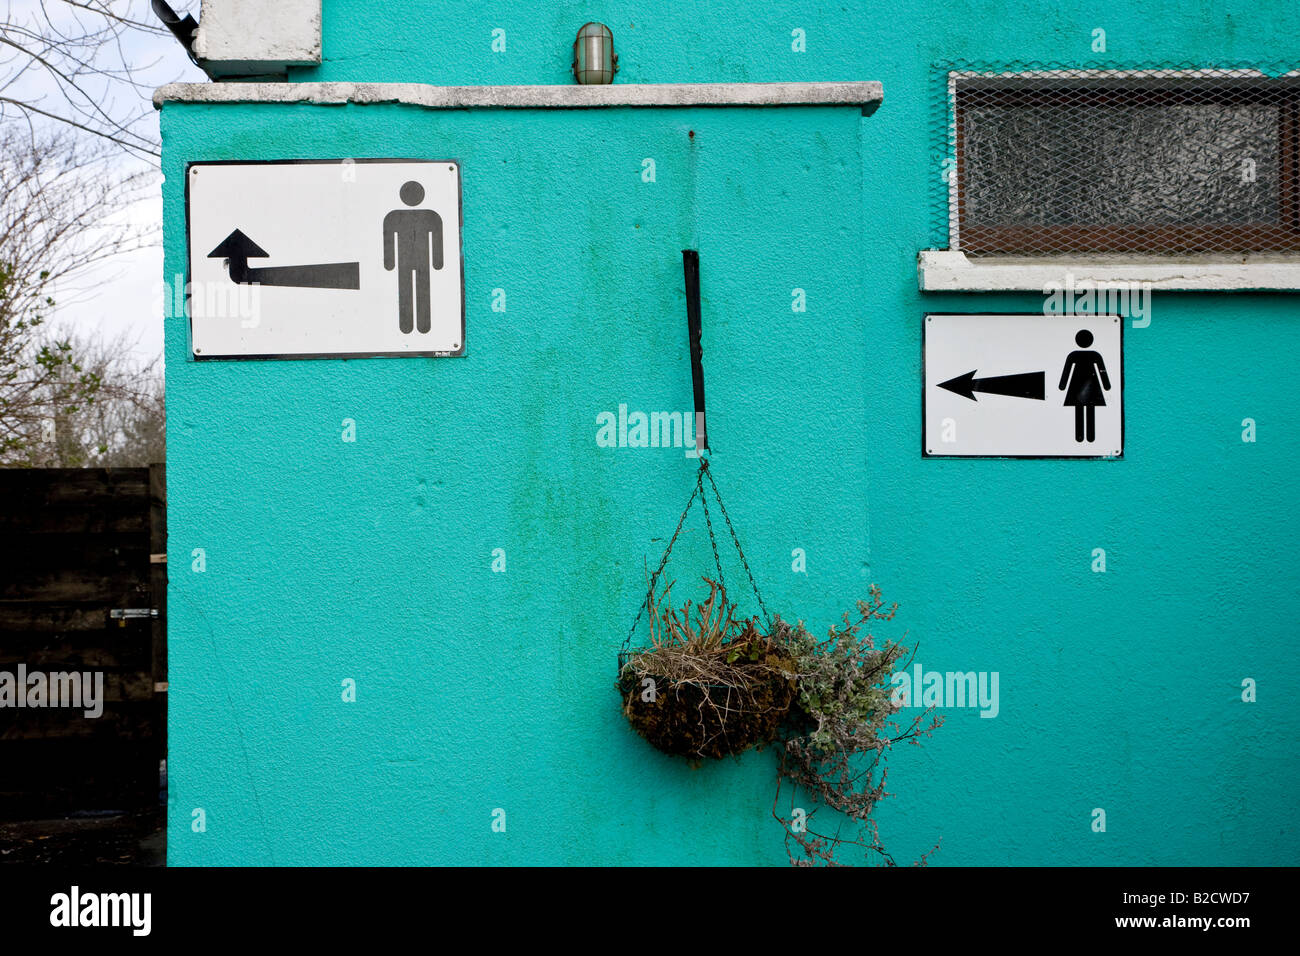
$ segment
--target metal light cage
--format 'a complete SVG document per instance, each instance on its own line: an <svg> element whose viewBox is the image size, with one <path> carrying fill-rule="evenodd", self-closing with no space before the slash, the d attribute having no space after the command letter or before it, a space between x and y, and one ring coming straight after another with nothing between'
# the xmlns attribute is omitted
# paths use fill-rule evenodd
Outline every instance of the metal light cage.
<svg viewBox="0 0 1300 956"><path fill-rule="evenodd" d="M937 64L936 154L935 247L958 250L969 256L1204 255L1242 256L1254 253L1300 253L1300 71L1293 69L1162 67L1126 69L1032 65Z"/></svg>
<svg viewBox="0 0 1300 956"><path fill-rule="evenodd" d="M611 84L618 67L618 58L614 50L614 43L611 30L602 23L590 22L581 27L574 42L572 70L578 83L584 85Z"/></svg>

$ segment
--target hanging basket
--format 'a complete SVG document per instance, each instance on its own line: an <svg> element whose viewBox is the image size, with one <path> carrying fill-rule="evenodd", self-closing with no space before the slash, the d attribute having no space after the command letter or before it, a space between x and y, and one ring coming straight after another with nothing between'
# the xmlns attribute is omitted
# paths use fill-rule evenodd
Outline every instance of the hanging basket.
<svg viewBox="0 0 1300 956"><path fill-rule="evenodd" d="M794 698L794 683L782 661L771 660L771 654L758 661L727 665L725 645L715 662L731 676L726 684L704 679L676 678L649 673L645 665L652 663L653 650L630 657L620 674L619 687L624 699L624 713L632 727L652 745L664 753L693 758L719 758L738 754L752 747L772 741L788 714Z"/></svg>
<svg viewBox="0 0 1300 956"><path fill-rule="evenodd" d="M695 758L721 758L773 740L786 718L795 699L795 665L753 620L737 620L727 598L704 482L706 476L766 620L767 613L730 520L708 469L708 459L702 459L696 486L660 562L619 657L618 687L629 723L648 742L664 753ZM667 606L668 589L657 602L655 588L687 516L697 497L702 504L715 560L717 580L704 579L711 589L708 599L699 603L693 619L689 600L680 612ZM627 649L642 615L649 608L652 642L640 650Z"/></svg>

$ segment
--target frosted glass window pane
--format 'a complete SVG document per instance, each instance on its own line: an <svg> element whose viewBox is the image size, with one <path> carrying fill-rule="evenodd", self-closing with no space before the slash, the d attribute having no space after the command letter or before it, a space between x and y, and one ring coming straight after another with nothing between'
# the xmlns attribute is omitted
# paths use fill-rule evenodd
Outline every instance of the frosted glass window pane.
<svg viewBox="0 0 1300 956"><path fill-rule="evenodd" d="M964 110L965 218L978 226L1198 226L1276 223L1279 217L1280 148L1279 143L1280 106L1273 104L1236 104L1104 105L1063 103L1049 106L981 105Z"/></svg>

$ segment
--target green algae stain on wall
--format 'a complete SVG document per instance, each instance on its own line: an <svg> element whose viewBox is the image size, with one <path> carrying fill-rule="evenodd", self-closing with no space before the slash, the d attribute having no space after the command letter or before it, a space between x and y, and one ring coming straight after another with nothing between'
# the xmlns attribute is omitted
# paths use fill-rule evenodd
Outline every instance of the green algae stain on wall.
<svg viewBox="0 0 1300 956"><path fill-rule="evenodd" d="M186 655L188 635L232 599L250 610L223 632L222 654L265 672L265 686L299 686L309 674L313 733L308 747L287 732L292 708L238 697L240 727L191 696L173 700L175 779L189 791L211 771L206 759L250 739L248 777L259 786L223 792L225 826L197 836L173 821L173 861L241 860L258 851L254 821L286 842L278 862L336 861L344 846L357 862L391 859L392 840L368 845L364 834L438 807L435 826L402 846L399 859L424 862L555 860L779 862L779 829L745 813L723 828L713 822L771 784L770 758L758 754L734 765L695 769L655 754L625 726L613 686L617 652L644 594L645 565L656 561L688 492L696 465L683 448L600 448L595 417L622 404L645 411L692 412L680 251L700 230L717 401L777 404L755 371L792 360L773 353L759 325L734 321L767 308L747 254L732 250L729 229L761 236L769 207L731 201L688 134L692 128L774 149L743 111L648 111L432 114L412 108L251 107L225 112L167 107L168 161L294 155L453 155L462 161L468 345L464 359L201 365L184 361L183 317L172 317L168 330L177 408L196 428L174 464L190 502L177 505L177 542L219 535L225 555L201 582L177 581L177 600L195 605L174 623L179 676L206 669L200 646ZM773 451L807 439L794 433L747 436L739 418L731 441L737 488L757 488L756 474L793 484L796 465ZM684 588L711 565L704 528L687 527L677 560ZM574 818L596 823L613 813L632 822L582 849L557 836ZM804 183L810 203L851 207L859 200L857 178L835 177L828 184ZM257 421L220 440L230 394L211 387L224 379L240 391L235 409ZM555 142L603 140L618 146L609 156L560 154ZM684 850L658 837L664 819L703 835ZM783 156L753 172L756 190L779 192ZM856 317L847 309L825 316L826 336L847 341ZM357 704L334 704L340 677L359 674ZM850 109L834 133L854 153L858 118ZM826 354L808 350L791 369L811 378ZM183 268L184 240L168 233L168 268ZM343 416L357 421L357 442L341 445L336 430ZM512 820L502 840L487 825L496 806ZM222 526L199 504L220 488ZM305 128L311 136L282 143L273 131ZM495 287L506 290L506 312L490 309ZM656 158L655 182L641 179L644 157ZM506 553L506 573L490 571L495 548ZM801 254L821 261L827 248L819 242ZM363 813L342 812L335 801L343 795ZM307 838L312 826L327 828L329 839ZM740 501L738 515L764 511ZM271 603L253 596L268 583ZM265 503L250 511L253 489ZM332 752L354 755L331 765Z"/></svg>

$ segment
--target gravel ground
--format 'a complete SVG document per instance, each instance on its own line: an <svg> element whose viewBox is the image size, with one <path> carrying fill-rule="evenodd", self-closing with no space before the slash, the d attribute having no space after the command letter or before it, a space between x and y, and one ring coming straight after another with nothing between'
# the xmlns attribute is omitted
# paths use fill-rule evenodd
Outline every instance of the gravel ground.
<svg viewBox="0 0 1300 956"><path fill-rule="evenodd" d="M127 812L101 811L74 813L60 818L9 822L0 822L0 867L8 863L27 864L89 865L120 864L150 866L165 866L165 807Z"/></svg>

